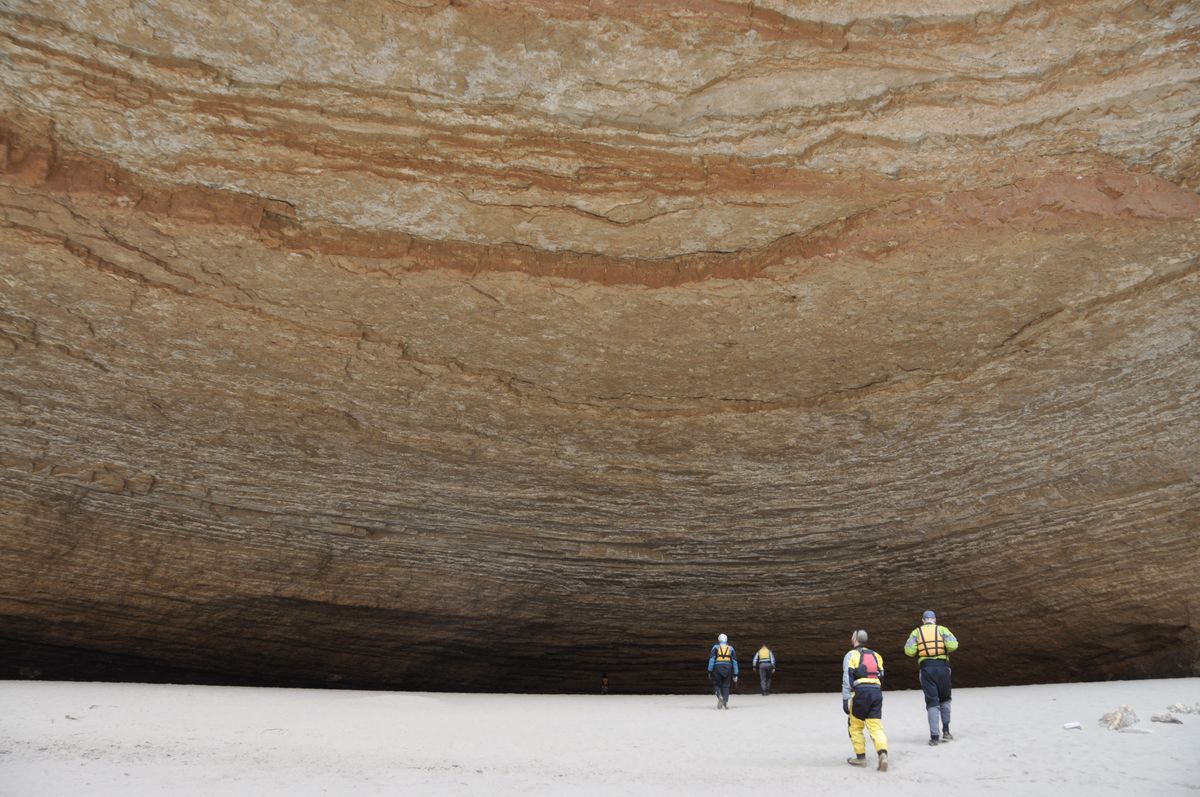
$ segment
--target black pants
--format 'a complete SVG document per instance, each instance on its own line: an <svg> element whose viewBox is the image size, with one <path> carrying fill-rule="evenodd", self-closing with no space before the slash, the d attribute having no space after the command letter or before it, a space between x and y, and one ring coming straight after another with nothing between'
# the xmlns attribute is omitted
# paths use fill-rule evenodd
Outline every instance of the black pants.
<svg viewBox="0 0 1200 797"><path fill-rule="evenodd" d="M760 665L759 671L761 690L764 695L770 691L771 684L774 670L774 666L769 665Z"/></svg>
<svg viewBox="0 0 1200 797"><path fill-rule="evenodd" d="M717 663L714 668L711 674L715 694L724 701L728 700L733 677L732 666L727 663Z"/></svg>
<svg viewBox="0 0 1200 797"><path fill-rule="evenodd" d="M924 694L931 739L936 739L950 731L951 713L951 669L947 661L931 659L922 663L920 669L920 683Z"/></svg>
<svg viewBox="0 0 1200 797"><path fill-rule="evenodd" d="M929 659L922 663L920 670L920 682L925 698L926 708L936 707L951 700L951 669L948 663L942 660Z"/></svg>

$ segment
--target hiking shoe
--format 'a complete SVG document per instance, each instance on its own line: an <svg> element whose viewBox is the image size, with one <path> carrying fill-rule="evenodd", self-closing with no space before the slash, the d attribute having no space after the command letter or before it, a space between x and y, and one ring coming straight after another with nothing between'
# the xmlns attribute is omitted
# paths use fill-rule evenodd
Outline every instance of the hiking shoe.
<svg viewBox="0 0 1200 797"><path fill-rule="evenodd" d="M942 734L941 741L952 741L954 738L950 732L947 731Z"/></svg>
<svg viewBox="0 0 1200 797"><path fill-rule="evenodd" d="M888 769L888 754L886 750L878 752L878 762L877 769L881 772L886 772Z"/></svg>
<svg viewBox="0 0 1200 797"><path fill-rule="evenodd" d="M726 699L727 700L723 700L723 708L727 710L728 708L728 700Z"/></svg>
<svg viewBox="0 0 1200 797"><path fill-rule="evenodd" d="M724 708L724 704L721 698L719 696L717 699L717 709L719 710L723 708Z"/></svg>
<svg viewBox="0 0 1200 797"><path fill-rule="evenodd" d="M866 763L865 755L861 756L858 756L847 758L847 763L853 766L865 767Z"/></svg>
<svg viewBox="0 0 1200 797"><path fill-rule="evenodd" d="M929 746L934 747L932 746L937 746L939 744L939 740L936 738L931 738L928 743Z"/></svg>

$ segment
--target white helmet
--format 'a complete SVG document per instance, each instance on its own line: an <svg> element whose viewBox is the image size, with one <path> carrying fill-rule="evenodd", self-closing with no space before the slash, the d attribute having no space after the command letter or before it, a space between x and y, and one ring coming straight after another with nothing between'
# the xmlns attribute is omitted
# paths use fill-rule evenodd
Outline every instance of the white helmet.
<svg viewBox="0 0 1200 797"><path fill-rule="evenodd" d="M726 644L728 640L726 634L722 633L718 635L718 642L721 644Z"/></svg>

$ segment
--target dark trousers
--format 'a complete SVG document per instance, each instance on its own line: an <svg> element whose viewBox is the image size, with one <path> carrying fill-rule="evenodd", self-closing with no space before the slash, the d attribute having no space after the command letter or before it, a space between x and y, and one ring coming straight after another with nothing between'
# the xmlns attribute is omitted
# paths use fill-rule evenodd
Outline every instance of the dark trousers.
<svg viewBox="0 0 1200 797"><path fill-rule="evenodd" d="M939 738L942 733L949 732L951 716L951 669L947 661L931 659L922 663L920 669L920 683L924 694L931 739Z"/></svg>
<svg viewBox="0 0 1200 797"><path fill-rule="evenodd" d="M920 667L920 682L925 698L926 708L932 708L951 701L951 669L947 662L940 660L927 660Z"/></svg>
<svg viewBox="0 0 1200 797"><path fill-rule="evenodd" d="M759 672L761 690L764 695L768 693L770 689L774 671L774 666L769 665L760 665Z"/></svg>
<svg viewBox="0 0 1200 797"><path fill-rule="evenodd" d="M733 677L732 666L727 663L717 663L714 668L711 674L715 694L724 701L728 700Z"/></svg>

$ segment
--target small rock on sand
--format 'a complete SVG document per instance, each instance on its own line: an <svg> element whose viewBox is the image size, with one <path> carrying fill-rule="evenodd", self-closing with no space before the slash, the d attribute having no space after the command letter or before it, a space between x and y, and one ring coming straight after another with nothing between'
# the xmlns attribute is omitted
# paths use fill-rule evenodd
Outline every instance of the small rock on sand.
<svg viewBox="0 0 1200 797"><path fill-rule="evenodd" d="M1131 726L1139 722L1139 719L1134 711L1127 705L1121 705L1119 708L1102 716L1099 720L1100 724L1112 730L1120 730Z"/></svg>

